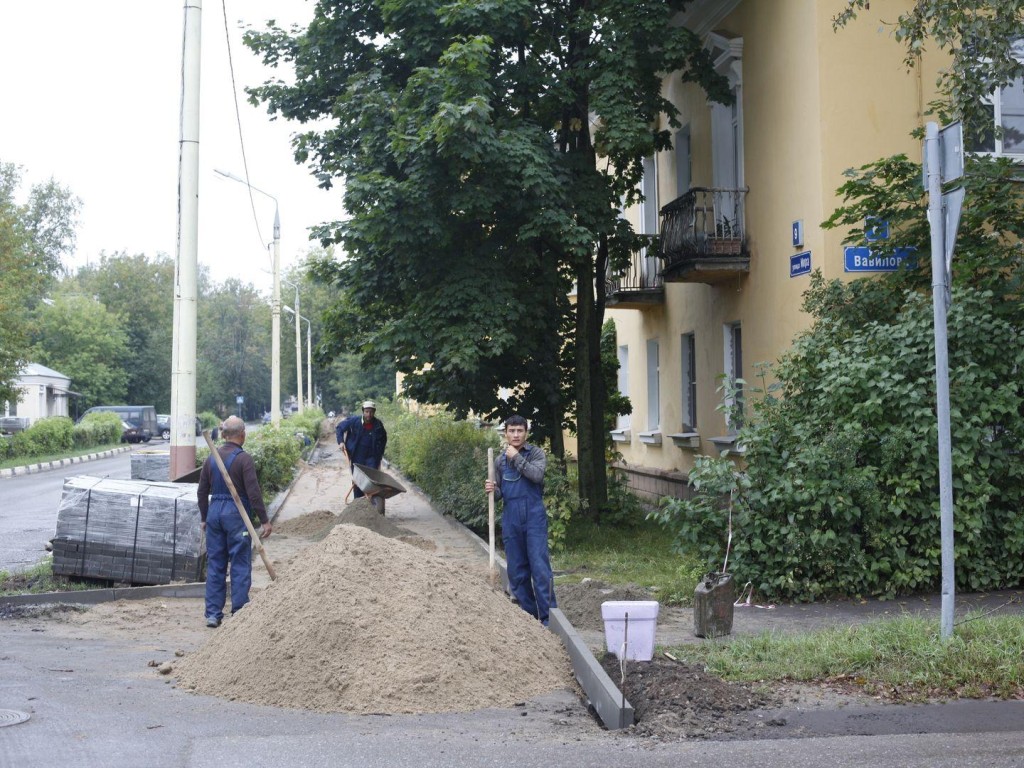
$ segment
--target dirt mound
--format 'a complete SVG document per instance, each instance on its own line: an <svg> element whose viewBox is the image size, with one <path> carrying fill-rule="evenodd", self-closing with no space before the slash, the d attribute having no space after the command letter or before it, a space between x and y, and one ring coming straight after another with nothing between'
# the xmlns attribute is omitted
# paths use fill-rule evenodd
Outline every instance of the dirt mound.
<svg viewBox="0 0 1024 768"><path fill-rule="evenodd" d="M576 584L560 584L555 588L559 607L575 628L583 630L604 630L604 625L601 610L601 604L606 601L645 601L654 599L647 590L635 585L611 586L599 580L586 579Z"/></svg>
<svg viewBox="0 0 1024 768"><path fill-rule="evenodd" d="M277 523L274 528L275 532L287 535L303 537L318 541L322 539L336 526L340 524L358 525L388 538L397 538L415 545L418 538L407 529L398 526L380 514L364 496L345 506L339 515L325 508Z"/></svg>
<svg viewBox="0 0 1024 768"><path fill-rule="evenodd" d="M323 541L309 547L292 568L216 631L202 648L182 661L175 670L181 686L197 692L266 705L362 713L420 713L459 711L508 706L572 684L570 663L558 639L477 576L425 552L350 524L337 525Z"/></svg>
<svg viewBox="0 0 1024 768"><path fill-rule="evenodd" d="M634 708L635 723L629 730L635 735L670 741L682 738L721 738L730 734L746 734L764 727L783 723L752 719L750 711L781 704L781 698L746 685L727 682L706 673L701 667L658 656L648 662L628 661L623 664L612 654L605 654L600 663Z"/></svg>
<svg viewBox="0 0 1024 768"><path fill-rule="evenodd" d="M332 528L340 522L339 517L329 510L319 510L274 524L274 532L278 534L314 538L322 538Z"/></svg>

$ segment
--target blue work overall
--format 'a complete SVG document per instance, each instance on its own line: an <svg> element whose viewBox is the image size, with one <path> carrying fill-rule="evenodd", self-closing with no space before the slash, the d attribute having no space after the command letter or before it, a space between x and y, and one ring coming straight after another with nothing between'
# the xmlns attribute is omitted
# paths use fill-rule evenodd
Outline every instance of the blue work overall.
<svg viewBox="0 0 1024 768"><path fill-rule="evenodd" d="M223 616L226 587L225 580L230 560L232 613L237 612L248 602L251 583L251 538L215 461L211 461L212 494L206 520L207 565L205 617L220 620ZM243 449L237 448L224 462L227 472ZM239 496L247 512L251 505L247 497L240 491Z"/></svg>
<svg viewBox="0 0 1024 768"><path fill-rule="evenodd" d="M506 557L509 588L522 609L537 618L546 626L549 619L549 609L556 605L553 587L553 577L549 559L547 540L548 536L546 511L544 506L542 485L528 480L502 456L500 482L503 504L501 527Z"/></svg>

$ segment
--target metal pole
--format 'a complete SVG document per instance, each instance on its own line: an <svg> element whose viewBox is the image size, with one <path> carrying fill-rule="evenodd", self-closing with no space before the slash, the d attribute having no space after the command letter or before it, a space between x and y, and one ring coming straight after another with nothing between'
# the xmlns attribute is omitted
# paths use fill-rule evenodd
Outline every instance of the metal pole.
<svg viewBox="0 0 1024 768"><path fill-rule="evenodd" d="M199 150L201 18L201 0L185 0L184 9L180 116L177 249L175 267L172 355L170 476L172 480L195 469L196 444L195 427L196 399L197 299Z"/></svg>
<svg viewBox="0 0 1024 768"><path fill-rule="evenodd" d="M309 407L313 408L313 386L312 382L311 355L311 323L308 319L304 318L307 324L307 400Z"/></svg>
<svg viewBox="0 0 1024 768"><path fill-rule="evenodd" d="M274 427L279 426L281 419L280 363L280 314L281 310L280 289L280 227L279 208L275 199L274 237L273 244L273 285L272 308L272 370L271 403L271 422Z"/></svg>
<svg viewBox="0 0 1024 768"><path fill-rule="evenodd" d="M930 121L926 127L925 150L928 169L927 184L929 198L928 213L931 235L931 255L935 348L936 403L937 407L940 502L941 567L942 571L940 632L943 639L951 637L953 628L955 589L954 537L948 360L946 271L944 242L945 232L942 207L941 166L938 125Z"/></svg>
<svg viewBox="0 0 1024 768"><path fill-rule="evenodd" d="M297 396L298 411L301 415L303 411L303 388L302 373L301 342L300 299L299 286L295 283L295 322L296 356Z"/></svg>

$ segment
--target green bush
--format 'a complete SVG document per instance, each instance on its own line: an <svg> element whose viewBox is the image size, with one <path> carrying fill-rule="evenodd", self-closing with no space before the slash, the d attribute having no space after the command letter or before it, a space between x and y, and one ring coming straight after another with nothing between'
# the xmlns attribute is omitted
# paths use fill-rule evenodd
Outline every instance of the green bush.
<svg viewBox="0 0 1024 768"><path fill-rule="evenodd" d="M73 443L75 448L85 448L102 445L107 445L119 442L123 431L122 419L116 414L109 412L94 412L86 415L73 428Z"/></svg>
<svg viewBox="0 0 1024 768"><path fill-rule="evenodd" d="M14 435L12 442L13 455L29 457L56 454L69 451L74 447L73 429L74 425L71 418L60 416L38 420L27 429Z"/></svg>
<svg viewBox="0 0 1024 768"><path fill-rule="evenodd" d="M301 457L302 443L295 438L294 429L283 423L277 427L266 425L248 435L246 439L245 450L252 455L261 488L266 496L284 488L290 483L295 474L298 461Z"/></svg>

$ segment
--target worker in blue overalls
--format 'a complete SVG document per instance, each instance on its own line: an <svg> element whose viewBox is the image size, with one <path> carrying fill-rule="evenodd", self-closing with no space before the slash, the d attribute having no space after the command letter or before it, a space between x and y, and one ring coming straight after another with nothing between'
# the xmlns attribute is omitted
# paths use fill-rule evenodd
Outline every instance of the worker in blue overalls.
<svg viewBox="0 0 1024 768"><path fill-rule="evenodd" d="M374 401L363 401L361 414L352 416L340 422L336 428L337 443L342 446L347 455L351 465L358 464L376 469L380 469L387 442L387 433L382 422L375 416L376 408ZM354 495L357 499L365 495L359 486L353 485Z"/></svg>
<svg viewBox="0 0 1024 768"><path fill-rule="evenodd" d="M201 470L197 494L202 530L206 532L207 566L205 614L207 627L216 628L222 623L226 595L226 578L230 562L231 600L232 615L248 603L251 584L251 562L252 540L219 468L212 456L207 458ZM272 531L252 457L242 449L247 435L244 420L232 415L223 424L221 432L224 442L218 450L233 485L249 515L257 515L262 527L258 535L265 539Z"/></svg>
<svg viewBox="0 0 1024 768"><path fill-rule="evenodd" d="M547 516L543 501L543 490L546 456L541 448L527 443L527 421L523 416L513 415L505 421L505 437L507 444L494 461L496 481L485 480L485 491L494 492L496 500L503 500L501 527L507 565L509 589L521 608L548 626L550 608L556 607L549 553Z"/></svg>

